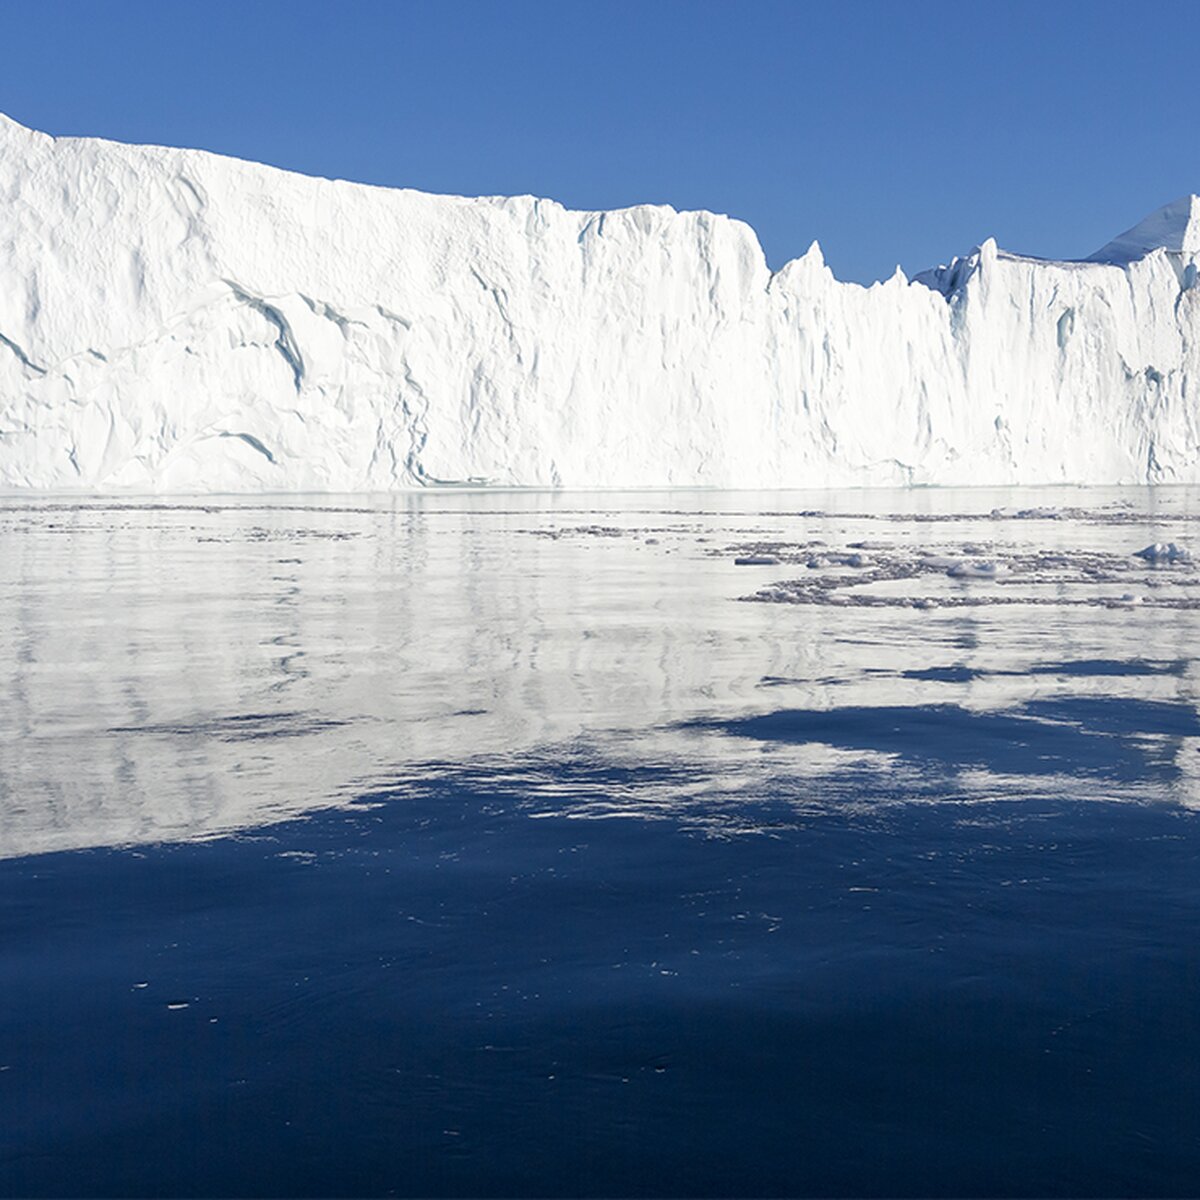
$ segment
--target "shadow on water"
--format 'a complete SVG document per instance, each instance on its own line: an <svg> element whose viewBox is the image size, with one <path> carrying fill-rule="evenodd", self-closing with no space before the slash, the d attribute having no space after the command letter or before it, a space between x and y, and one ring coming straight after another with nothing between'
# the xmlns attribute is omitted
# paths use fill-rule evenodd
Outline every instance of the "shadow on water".
<svg viewBox="0 0 1200 1200"><path fill-rule="evenodd" d="M1088 659L1054 663L1038 664L1030 668L1030 674L1094 677L1183 676L1188 666L1188 660L1153 661L1142 659Z"/></svg>
<svg viewBox="0 0 1200 1200"><path fill-rule="evenodd" d="M1153 777L1158 780L1178 777L1179 739L1200 736L1200 720L1192 704L1111 697L1065 697L1034 700L1008 712L977 711L951 704L912 706L853 706L815 710L789 709L747 718L695 723L695 727L768 742L818 743L838 749L886 753L914 766L943 771L982 770L1005 776L1067 775L1131 782Z"/></svg>
<svg viewBox="0 0 1200 1200"><path fill-rule="evenodd" d="M1188 660L1153 661L1142 659L1088 659L1060 662L1034 664L1026 672L991 670L969 667L963 664L910 669L902 672L900 677L913 680L952 683L966 683L983 678L1020 678L1024 675L1093 678L1108 678L1162 676L1181 676L1186 672Z"/></svg>

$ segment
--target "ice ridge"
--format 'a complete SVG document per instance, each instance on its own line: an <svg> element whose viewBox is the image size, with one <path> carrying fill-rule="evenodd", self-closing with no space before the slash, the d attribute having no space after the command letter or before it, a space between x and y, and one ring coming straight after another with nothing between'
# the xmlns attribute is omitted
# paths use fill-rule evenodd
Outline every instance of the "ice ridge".
<svg viewBox="0 0 1200 1200"><path fill-rule="evenodd" d="M0 487L139 491L386 490L427 485L820 487L858 485L1200 482L1199 200L1188 196L1146 219L1085 263L1044 262L1002 252L991 239L946 267L865 287L836 281L817 246L772 274L751 228L725 216L646 205L613 212L575 212L534 197L468 199L313 178L203 152L42 135L0 116Z"/></svg>
<svg viewBox="0 0 1200 1200"><path fill-rule="evenodd" d="M1089 261L1117 264L1124 264L1141 258L1157 249L1193 257L1200 253L1200 196L1188 195L1162 207L1108 243L1090 257Z"/></svg>

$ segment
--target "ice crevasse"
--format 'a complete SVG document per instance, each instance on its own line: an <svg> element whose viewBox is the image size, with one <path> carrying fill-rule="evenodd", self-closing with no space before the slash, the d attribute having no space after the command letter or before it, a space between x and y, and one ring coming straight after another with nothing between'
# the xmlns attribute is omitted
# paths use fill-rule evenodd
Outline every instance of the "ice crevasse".
<svg viewBox="0 0 1200 1200"><path fill-rule="evenodd" d="M648 205L610 212L576 212L534 197L458 198L312 178L203 152L46 136L0 116L0 487L148 491L383 490L425 485L814 487L859 485L1200 482L1200 198L1190 196L1161 209L1083 262L1041 261L1004 252L991 240L946 267L865 287L835 280L817 246L772 274L752 229L728 217Z"/></svg>

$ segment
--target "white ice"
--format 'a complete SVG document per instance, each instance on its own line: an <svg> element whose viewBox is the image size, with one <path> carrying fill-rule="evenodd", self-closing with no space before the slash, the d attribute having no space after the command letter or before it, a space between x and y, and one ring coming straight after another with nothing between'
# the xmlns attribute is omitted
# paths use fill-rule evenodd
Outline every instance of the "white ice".
<svg viewBox="0 0 1200 1200"><path fill-rule="evenodd" d="M647 205L614 212L576 212L534 197L464 199L311 178L206 153L47 136L0 118L0 487L158 491L385 490L440 483L548 486L821 486L825 485L1200 482L1200 289L1196 288L1200 201L1190 196L1148 218L1086 263L1046 262L1004 253L992 241L909 282L902 273L868 287L836 281L817 246L772 274L751 228L727 217Z"/></svg>
<svg viewBox="0 0 1200 1200"><path fill-rule="evenodd" d="M1185 547L1178 545L1174 542L1163 543L1157 542L1135 552L1135 556L1153 563L1175 563L1190 564L1192 560L1191 552Z"/></svg>

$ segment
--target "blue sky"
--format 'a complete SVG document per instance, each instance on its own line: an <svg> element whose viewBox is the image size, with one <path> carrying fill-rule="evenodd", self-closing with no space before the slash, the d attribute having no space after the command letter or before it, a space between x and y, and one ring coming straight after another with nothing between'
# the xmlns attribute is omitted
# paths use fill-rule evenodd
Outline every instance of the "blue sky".
<svg viewBox="0 0 1200 1200"><path fill-rule="evenodd" d="M1163 202L1200 187L1200 139L1196 131L1200 3L942 2L720 3L645 0L641 3L317 3L310 0L39 2L0 1L4 40L0 111L44 131L201 147L316 174L462 194L535 193L583 209L650 201L730 213L755 226L773 267L800 253L817 237L838 277L863 281L944 261L991 235L1013 250L1049 256L1083 256Z"/></svg>

